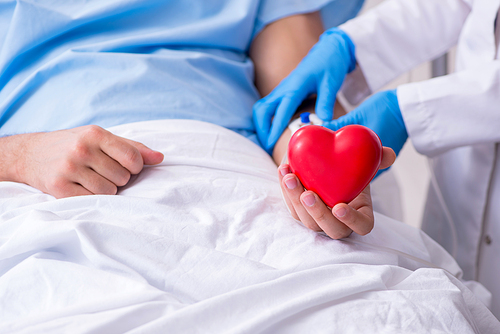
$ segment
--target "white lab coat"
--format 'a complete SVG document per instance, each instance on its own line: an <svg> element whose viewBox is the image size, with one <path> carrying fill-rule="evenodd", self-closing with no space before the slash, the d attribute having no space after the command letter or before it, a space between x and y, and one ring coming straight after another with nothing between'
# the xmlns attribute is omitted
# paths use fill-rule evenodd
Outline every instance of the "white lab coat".
<svg viewBox="0 0 500 334"><path fill-rule="evenodd" d="M437 57L458 43L456 72L446 76L400 86L397 95L409 136L417 151L432 158L432 168L439 191L434 186L430 187L424 216L423 229L455 256L463 270L465 279L482 282L493 293L492 312L500 319L500 156L499 151L500 133L500 64L498 48L498 35L495 41L495 20L498 15L500 0L388 0L365 14L348 22L340 27L352 38L356 47L357 69L346 78L342 92L351 103L357 103L368 94L379 89L386 83L419 64ZM447 218L445 206L451 215L452 225ZM445 207L439 200L439 192L444 197Z"/></svg>

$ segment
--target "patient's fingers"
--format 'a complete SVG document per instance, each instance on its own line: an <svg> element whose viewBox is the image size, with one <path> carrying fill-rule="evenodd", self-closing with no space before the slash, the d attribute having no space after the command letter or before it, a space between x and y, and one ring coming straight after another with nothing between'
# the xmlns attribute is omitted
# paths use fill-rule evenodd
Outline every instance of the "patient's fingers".
<svg viewBox="0 0 500 334"><path fill-rule="evenodd" d="M62 183L58 184L54 189L50 189L50 194L57 198L57 199L69 197L74 196L83 196L90 195L94 194L92 193L80 185L80 184L72 182L65 182L64 184Z"/></svg>
<svg viewBox="0 0 500 334"><path fill-rule="evenodd" d="M279 181L283 196L285 200L287 206L294 219L299 220L299 218L289 198L285 187L282 181L284 176L290 173L289 166L285 164L286 165L283 165L279 166L278 171Z"/></svg>
<svg viewBox="0 0 500 334"><path fill-rule="evenodd" d="M77 159L85 158L91 154L95 154L98 148L121 165L127 169L130 173L135 174L139 173L143 167L143 159L138 149L123 139L98 126L91 125L71 130L77 134L77 140L74 146L74 150L76 154Z"/></svg>
<svg viewBox="0 0 500 334"><path fill-rule="evenodd" d="M128 170L106 154L101 151L99 153L95 154L91 157L91 161L87 166L103 177L111 182L117 186L123 186L127 184L130 179L131 174Z"/></svg>
<svg viewBox="0 0 500 334"><path fill-rule="evenodd" d="M347 204L338 204L331 210L327 207L318 195L311 191L305 191L297 176L292 173L288 165L281 165L278 169L280 182L286 203L295 219L299 220L308 228L315 231L323 231L329 236L334 239L338 239L348 237L353 231L360 235L366 235L374 228L374 217L369 184L354 200ZM385 163L389 165L393 163L392 155L394 152L390 149L384 150L384 154L386 154Z"/></svg>
<svg viewBox="0 0 500 334"><path fill-rule="evenodd" d="M163 154L152 150L140 143L117 136L97 126L91 126L87 128L87 135L93 140L98 142L102 151L115 160L132 174L138 174L142 169L145 164L155 164L160 163L163 159Z"/></svg>
<svg viewBox="0 0 500 334"><path fill-rule="evenodd" d="M374 219L373 210L369 186L348 205L344 203L336 204L332 210L332 211L336 218L355 232L360 235L366 235L374 228Z"/></svg>
<svg viewBox="0 0 500 334"><path fill-rule="evenodd" d="M138 174L142 169L144 165L144 161L138 149L122 140L118 140L122 138L113 138L111 143L105 146L101 146L103 152L107 154L121 165L127 169L131 174Z"/></svg>
<svg viewBox="0 0 500 334"><path fill-rule="evenodd" d="M329 236L334 239L338 239L346 237L350 235L352 231L349 227L335 218L329 208L324 203L317 194L311 191L305 191L301 196L301 201L309 214L314 220L317 225L322 230Z"/></svg>
<svg viewBox="0 0 500 334"><path fill-rule="evenodd" d="M164 155L160 152L153 150L149 148L145 145L141 143L132 140L126 139L124 137L124 140L132 145L138 149L143 159L144 165L154 165L158 164L162 162L164 158Z"/></svg>
<svg viewBox="0 0 500 334"><path fill-rule="evenodd" d="M74 180L74 182L79 184L93 194L108 195L115 195L117 192L117 187L116 185L93 170L87 167L83 172L78 174L78 179Z"/></svg>
<svg viewBox="0 0 500 334"><path fill-rule="evenodd" d="M283 187L300 221L307 227L312 230L317 231L321 231L321 229L315 221L309 214L302 204L300 197L304 190L303 186L298 179L294 174L288 174L283 177L282 182Z"/></svg>

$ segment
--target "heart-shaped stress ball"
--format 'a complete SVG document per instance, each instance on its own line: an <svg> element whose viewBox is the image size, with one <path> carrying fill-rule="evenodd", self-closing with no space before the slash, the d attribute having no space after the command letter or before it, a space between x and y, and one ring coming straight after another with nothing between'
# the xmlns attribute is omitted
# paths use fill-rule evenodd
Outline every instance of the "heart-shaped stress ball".
<svg viewBox="0 0 500 334"><path fill-rule="evenodd" d="M378 171L382 158L382 145L378 136L369 128L359 125L349 125L335 131L319 126L309 125L303 127L296 131L290 140L288 148L288 157L290 169L299 179L305 188L315 192L330 208L339 203L348 203L358 196L361 192L370 182Z"/></svg>

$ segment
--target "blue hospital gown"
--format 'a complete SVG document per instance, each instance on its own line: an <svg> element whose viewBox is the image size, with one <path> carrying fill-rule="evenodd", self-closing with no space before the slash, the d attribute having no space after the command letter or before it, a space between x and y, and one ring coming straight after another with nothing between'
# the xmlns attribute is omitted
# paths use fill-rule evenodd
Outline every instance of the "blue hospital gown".
<svg viewBox="0 0 500 334"><path fill-rule="evenodd" d="M10 1L0 0L0 136L5 135L41 131L50 131L91 124L107 127L131 122L160 119L194 119L214 123L235 131L256 141L251 114L252 106L259 97L253 83L253 66L247 54L253 37L267 24L284 16L321 9L328 5L336 19L342 20L356 13L362 1L353 7L353 0L94 0L52 0Z"/></svg>

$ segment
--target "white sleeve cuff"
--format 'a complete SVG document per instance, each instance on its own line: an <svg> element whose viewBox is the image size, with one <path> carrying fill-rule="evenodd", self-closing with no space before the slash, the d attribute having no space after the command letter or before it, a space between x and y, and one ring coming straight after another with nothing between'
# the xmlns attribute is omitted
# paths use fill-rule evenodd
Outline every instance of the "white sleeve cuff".
<svg viewBox="0 0 500 334"><path fill-rule="evenodd" d="M398 101L403 119L409 136L417 152L431 157L435 155L439 154L435 138L431 135L434 133L433 128L432 113L427 110L426 105L422 100L420 90L418 84L406 84L398 87L397 92Z"/></svg>

